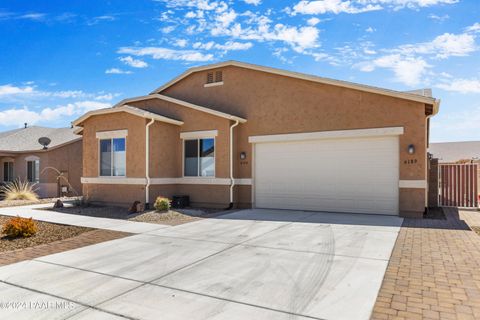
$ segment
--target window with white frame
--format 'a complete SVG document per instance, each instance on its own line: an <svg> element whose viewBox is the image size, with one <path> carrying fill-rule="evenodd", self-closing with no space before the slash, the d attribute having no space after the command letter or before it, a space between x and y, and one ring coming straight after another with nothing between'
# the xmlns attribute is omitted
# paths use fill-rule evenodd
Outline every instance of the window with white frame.
<svg viewBox="0 0 480 320"><path fill-rule="evenodd" d="M111 138L109 139L102 139L99 141L100 145L100 176L126 176L126 138Z"/></svg>
<svg viewBox="0 0 480 320"><path fill-rule="evenodd" d="M3 181L8 182L14 181L13 180L13 161L7 161L3 163Z"/></svg>
<svg viewBox="0 0 480 320"><path fill-rule="evenodd" d="M30 182L38 183L40 180L40 161L38 160L28 160L27 163L27 180Z"/></svg>
<svg viewBox="0 0 480 320"><path fill-rule="evenodd" d="M211 177L215 176L215 138L204 138L202 139L184 139L184 176L193 177Z"/></svg>

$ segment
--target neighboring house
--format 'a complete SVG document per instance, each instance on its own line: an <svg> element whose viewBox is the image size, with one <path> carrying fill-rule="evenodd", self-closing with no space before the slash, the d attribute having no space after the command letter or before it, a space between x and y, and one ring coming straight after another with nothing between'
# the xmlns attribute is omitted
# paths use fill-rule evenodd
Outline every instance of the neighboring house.
<svg viewBox="0 0 480 320"><path fill-rule="evenodd" d="M37 192L40 197L56 197L62 195L73 195L82 194L80 178L82 173L82 137L75 134L73 128L50 128L35 126L24 127L26 128L17 129L0 133L0 159L2 163L2 181L7 182L17 179L26 180L36 184ZM49 138L50 142L46 149L38 142L41 137ZM57 179L59 172L64 178Z"/></svg>
<svg viewBox="0 0 480 320"><path fill-rule="evenodd" d="M84 160L82 181L84 196L93 201L129 205L134 201L153 202L156 196L188 195L193 205L223 207L229 206L367 213L422 217L427 202L427 154L429 118L438 112L439 101L427 96L384 89L243 63L230 61L190 69L148 95L124 100L111 108L89 112L75 121L73 125L82 127Z"/></svg>
<svg viewBox="0 0 480 320"><path fill-rule="evenodd" d="M470 161L476 163L480 163L480 141L460 141L457 142L430 143L428 151L433 157L438 159L439 163L455 163L460 161L463 162Z"/></svg>

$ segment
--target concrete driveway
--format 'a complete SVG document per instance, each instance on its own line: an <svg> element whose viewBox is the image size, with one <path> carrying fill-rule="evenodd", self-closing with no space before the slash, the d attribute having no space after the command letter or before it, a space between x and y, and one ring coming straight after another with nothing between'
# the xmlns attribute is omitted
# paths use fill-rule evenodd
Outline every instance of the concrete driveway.
<svg viewBox="0 0 480 320"><path fill-rule="evenodd" d="M402 222L402 218L385 216L302 212L275 210L242 210L223 216L172 227L159 228L129 237L102 243L11 265L0 267L0 318L31 319L163 319L365 319L369 318Z"/></svg>

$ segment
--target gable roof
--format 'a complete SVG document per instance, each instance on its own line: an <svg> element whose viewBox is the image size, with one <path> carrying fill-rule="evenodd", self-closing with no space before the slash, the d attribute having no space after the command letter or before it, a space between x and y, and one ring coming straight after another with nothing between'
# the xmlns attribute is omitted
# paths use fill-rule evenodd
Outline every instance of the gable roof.
<svg viewBox="0 0 480 320"><path fill-rule="evenodd" d="M73 128L50 128L38 126L29 126L31 127L16 129L0 133L0 150L3 152L20 152L43 151L43 146L38 141L39 138L44 137L51 139L51 143L48 145L48 149L59 147L63 145L83 139L75 134Z"/></svg>
<svg viewBox="0 0 480 320"><path fill-rule="evenodd" d="M151 94L158 94L193 73L221 67L234 66L274 74L315 82L342 87L378 94L385 95L407 100L433 105L433 114L439 113L438 112L440 101L441 100L423 95L410 92L403 92L354 83L345 81L332 79L296 72L279 69L268 67L231 60L223 62L196 67L191 68L175 78L153 91Z"/></svg>
<svg viewBox="0 0 480 320"><path fill-rule="evenodd" d="M243 118L236 116L205 107L194 104L181 100L167 96L155 93L148 95L125 99L116 104L113 108L120 108L125 105L129 103L139 101L151 99L158 99L176 104L199 111L217 116L231 120L238 121L241 123L245 123L247 120Z"/></svg>
<svg viewBox="0 0 480 320"><path fill-rule="evenodd" d="M88 112L72 122L73 126L81 126L84 121L89 118L96 115L108 114L122 112L126 112L133 115L149 119L151 119L176 125L182 125L184 122L177 120L173 119L145 110L131 106L127 105L123 105L121 106L94 110Z"/></svg>
<svg viewBox="0 0 480 320"><path fill-rule="evenodd" d="M461 160L480 160L480 141L463 141L459 142L430 143L429 147L428 152L432 154L434 158L438 158L440 162L455 162Z"/></svg>

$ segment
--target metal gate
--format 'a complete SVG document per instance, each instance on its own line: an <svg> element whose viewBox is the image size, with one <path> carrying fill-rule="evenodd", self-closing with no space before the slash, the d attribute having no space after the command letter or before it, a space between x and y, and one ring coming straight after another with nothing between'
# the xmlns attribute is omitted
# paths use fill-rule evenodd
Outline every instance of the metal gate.
<svg viewBox="0 0 480 320"><path fill-rule="evenodd" d="M469 207L478 207L478 164L439 164L439 205L442 206Z"/></svg>

